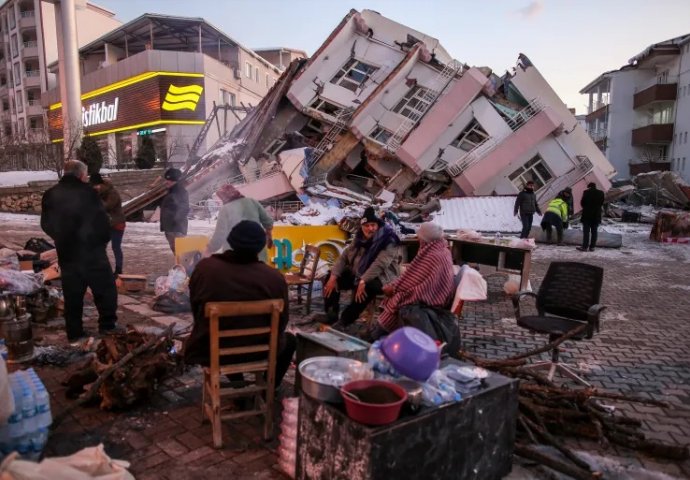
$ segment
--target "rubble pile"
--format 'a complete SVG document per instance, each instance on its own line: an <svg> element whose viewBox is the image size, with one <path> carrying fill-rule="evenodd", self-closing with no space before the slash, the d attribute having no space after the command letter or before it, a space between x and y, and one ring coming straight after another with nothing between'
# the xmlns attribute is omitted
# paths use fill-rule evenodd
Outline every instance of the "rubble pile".
<svg viewBox="0 0 690 480"><path fill-rule="evenodd" d="M196 210L210 214L205 207L219 187L230 182L245 195L272 206L288 224L318 224L340 221L316 205L324 202L332 209L376 203L410 221L422 221L429 212L438 209L438 198L484 195L516 195L529 179L538 183L540 204L545 204L568 186L578 195L593 180L606 192L614 169L525 54L519 54L515 68L501 76L485 66L473 67L452 58L437 39L368 10L349 12L310 59L293 61L256 108L197 161L191 157L184 169L184 180ZM128 215L155 201L166 192L160 183L124 206ZM293 208L296 202L306 209Z"/></svg>
<svg viewBox="0 0 690 480"><path fill-rule="evenodd" d="M42 193L34 193L27 195L24 194L8 195L0 197L0 210L7 212L40 212L41 208L41 203Z"/></svg>
<svg viewBox="0 0 690 480"><path fill-rule="evenodd" d="M655 171L639 174L631 179L631 185L623 185L611 191L609 196L614 196L623 201L626 205L635 206L650 205L659 208L672 208L681 209L690 207L690 187L676 172L666 171Z"/></svg>

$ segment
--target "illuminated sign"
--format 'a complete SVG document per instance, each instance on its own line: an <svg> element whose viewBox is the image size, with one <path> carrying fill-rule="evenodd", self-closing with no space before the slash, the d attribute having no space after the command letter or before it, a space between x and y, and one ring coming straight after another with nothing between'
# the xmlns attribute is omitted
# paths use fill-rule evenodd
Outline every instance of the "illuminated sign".
<svg viewBox="0 0 690 480"><path fill-rule="evenodd" d="M183 87L179 87L171 84L161 106L162 109L166 111L175 111L185 109L195 111L201 95L203 88L201 85L191 85Z"/></svg>
<svg viewBox="0 0 690 480"><path fill-rule="evenodd" d="M97 125L117 120L119 101L119 97L115 97L114 102L107 105L105 101L99 103L91 104L87 107L82 107L82 121L84 128L94 125Z"/></svg>
<svg viewBox="0 0 690 480"><path fill-rule="evenodd" d="M82 120L84 131L87 135L94 136L119 132L142 131L144 135L154 133L169 124L186 125L203 125L206 119L204 75L200 73L170 72L147 72L88 92L82 95ZM62 141L63 129L62 103L51 104L48 113L49 135L53 142Z"/></svg>

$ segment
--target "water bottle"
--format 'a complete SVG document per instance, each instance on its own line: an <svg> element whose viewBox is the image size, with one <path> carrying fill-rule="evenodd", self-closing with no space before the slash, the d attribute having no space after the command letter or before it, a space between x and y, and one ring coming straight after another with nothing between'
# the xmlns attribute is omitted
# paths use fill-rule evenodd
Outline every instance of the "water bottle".
<svg viewBox="0 0 690 480"><path fill-rule="evenodd" d="M22 405L22 393L17 376L13 374L14 375L10 375L10 382L15 405L15 409L8 419L7 424L8 435L10 438L10 443L15 444L18 438L24 434L23 430Z"/></svg>
<svg viewBox="0 0 690 480"><path fill-rule="evenodd" d="M32 387L33 393L35 398L36 416L36 426L38 429L50 426L52 422L52 418L50 404L50 397L45 387L38 376L32 368L27 371Z"/></svg>
<svg viewBox="0 0 690 480"><path fill-rule="evenodd" d="M5 340L4 338L0 338L0 355L6 362L8 358L8 352Z"/></svg>
<svg viewBox="0 0 690 480"><path fill-rule="evenodd" d="M36 420L36 407L35 398L29 384L22 379L20 379L22 395L22 414L24 426L23 425L24 433L29 433L33 432L37 429Z"/></svg>

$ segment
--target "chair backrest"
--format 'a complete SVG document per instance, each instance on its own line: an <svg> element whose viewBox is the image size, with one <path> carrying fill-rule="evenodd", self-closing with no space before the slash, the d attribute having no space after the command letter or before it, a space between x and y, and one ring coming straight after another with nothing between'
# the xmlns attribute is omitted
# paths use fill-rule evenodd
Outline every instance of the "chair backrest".
<svg viewBox="0 0 690 480"><path fill-rule="evenodd" d="M212 374L219 372L222 362L220 357L229 357L253 354L265 353L268 358L268 375L269 385L274 385L274 380L276 359L278 342L280 314L284 307L284 299L268 299L268 300L233 302L210 302L205 305L205 315L209 319L210 335L210 368ZM270 315L270 321L260 322L255 326L240 328L232 328L232 321L221 323L221 319L236 317L259 317ZM241 340L242 346L224 347L220 344L224 338L231 338Z"/></svg>
<svg viewBox="0 0 690 480"><path fill-rule="evenodd" d="M319 260L321 251L319 247L311 245L307 245L304 247L304 251L299 271L300 275L307 276L311 280L313 280L315 275Z"/></svg>
<svg viewBox="0 0 690 480"><path fill-rule="evenodd" d="M599 303L603 279L603 268L578 262L552 262L550 265L537 295L536 305L541 315L545 313L578 320L587 320L587 311L591 306Z"/></svg>

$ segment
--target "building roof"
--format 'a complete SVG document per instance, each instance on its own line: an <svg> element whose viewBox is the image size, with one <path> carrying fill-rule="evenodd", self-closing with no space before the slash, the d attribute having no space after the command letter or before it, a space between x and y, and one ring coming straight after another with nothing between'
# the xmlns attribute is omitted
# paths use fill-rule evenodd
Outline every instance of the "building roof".
<svg viewBox="0 0 690 480"><path fill-rule="evenodd" d="M151 38L153 38L152 48L158 50L191 51L198 51L200 39L203 50L215 51L222 44L240 48L250 54L258 61L279 73L278 69L250 49L244 46L201 17L183 17L149 13L145 13L131 21L116 28L81 48L80 55L86 55L103 52L107 43L123 49L127 49L130 55L135 54L150 48Z"/></svg>
<svg viewBox="0 0 690 480"><path fill-rule="evenodd" d="M690 38L690 34L683 34L685 35L678 36L671 39L656 43L649 46L644 50L630 59L628 63L632 65L643 60L652 54L661 53L678 53L680 44L684 43Z"/></svg>
<svg viewBox="0 0 690 480"><path fill-rule="evenodd" d="M513 233L521 231L521 223L513 214L516 196L489 196L465 197L446 199L441 199L441 211L434 214L433 221L441 226L445 230L467 229L482 232L494 232ZM534 224L538 225L541 220L541 216L534 214Z"/></svg>

